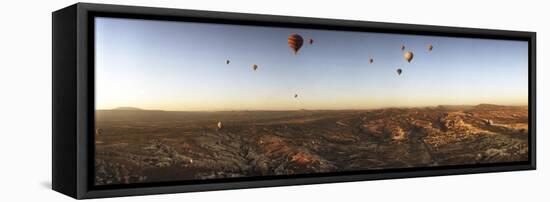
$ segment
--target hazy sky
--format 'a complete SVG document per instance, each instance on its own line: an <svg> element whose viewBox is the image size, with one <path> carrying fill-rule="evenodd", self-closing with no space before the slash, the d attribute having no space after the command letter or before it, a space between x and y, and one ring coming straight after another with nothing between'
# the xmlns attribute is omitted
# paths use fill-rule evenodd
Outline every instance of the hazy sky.
<svg viewBox="0 0 550 202"><path fill-rule="evenodd" d="M514 105L527 105L528 93L528 42L514 41L388 34L288 28L231 25L108 18L96 18L95 42L96 48L96 109L106 109L129 106L147 109L176 110L258 110L317 109L365 109L387 107L404 107L444 105L473 105L483 103ZM313 46L305 43L296 56L287 45L287 37L292 33L299 33L306 40L311 36L314 40ZM415 54L412 63L406 62L400 49L402 43ZM428 52L427 44L434 44L433 52ZM252 70L251 64L259 65L257 72ZM397 68L404 69L400 77L396 73ZM374 64L369 64L369 57L374 57ZM232 62L228 65L224 64L226 59Z"/></svg>

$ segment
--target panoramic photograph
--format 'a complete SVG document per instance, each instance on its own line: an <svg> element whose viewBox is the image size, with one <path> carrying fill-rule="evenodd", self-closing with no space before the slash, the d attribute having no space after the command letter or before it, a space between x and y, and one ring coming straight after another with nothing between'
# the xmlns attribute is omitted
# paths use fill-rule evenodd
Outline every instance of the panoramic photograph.
<svg viewBox="0 0 550 202"><path fill-rule="evenodd" d="M529 161L528 91L528 42L521 41L312 29L95 17L95 52L95 185L111 185L272 176L360 171L519 162Z"/></svg>

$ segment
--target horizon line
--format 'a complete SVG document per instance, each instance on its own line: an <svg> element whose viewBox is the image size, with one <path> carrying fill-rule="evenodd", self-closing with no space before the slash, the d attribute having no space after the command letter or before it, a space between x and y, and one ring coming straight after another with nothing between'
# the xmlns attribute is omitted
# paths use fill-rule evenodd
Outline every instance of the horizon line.
<svg viewBox="0 0 550 202"><path fill-rule="evenodd" d="M473 107L483 105L487 105L509 107L528 107L530 104L515 104L505 105L497 104L482 103L478 104L464 104L460 105L444 104L436 105L414 106L396 106L388 107L366 108L358 108L336 109L309 109L305 108L301 109L235 109L213 110L174 110L152 109L147 109L136 107L120 107L108 109L95 109L95 111L153 111L176 112L224 112L247 111L274 111L272 112L281 111L342 111L365 110L369 110L392 109L407 109L422 108L443 107L456 106L469 107L467 106ZM134 108L132 109L118 109L120 108Z"/></svg>

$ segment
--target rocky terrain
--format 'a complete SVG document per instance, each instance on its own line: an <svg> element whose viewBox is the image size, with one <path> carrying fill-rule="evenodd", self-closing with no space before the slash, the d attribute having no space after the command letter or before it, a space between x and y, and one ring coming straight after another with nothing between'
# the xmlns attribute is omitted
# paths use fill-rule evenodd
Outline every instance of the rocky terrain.
<svg viewBox="0 0 550 202"><path fill-rule="evenodd" d="M421 108L397 108L369 110L309 111L245 111L223 112L179 112L136 110L109 110L96 112L96 124L97 128L95 149L96 185L173 181L185 180L297 174L379 169L526 161L528 157L528 107L502 106L484 104L473 106L444 106Z"/></svg>

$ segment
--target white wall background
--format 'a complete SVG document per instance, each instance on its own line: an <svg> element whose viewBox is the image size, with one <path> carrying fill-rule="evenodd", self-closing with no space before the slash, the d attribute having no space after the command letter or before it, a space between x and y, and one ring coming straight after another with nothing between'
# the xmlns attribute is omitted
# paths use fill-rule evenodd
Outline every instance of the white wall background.
<svg viewBox="0 0 550 202"><path fill-rule="evenodd" d="M468 175L391 180L268 188L148 196L105 199L111 201L261 201L265 202L274 201L421 201L540 201L549 200L550 175L548 135L550 131L549 120L549 94L550 80L548 71L550 48L549 6L546 1L536 0L511 1L507 0L491 1L467 0L444 1L402 0L359 1L341 0L326 1L272 0L232 0L138 1L123 0L119 1L93 1L89 2L224 11L345 19L484 28L535 31L538 35L537 74L538 114L538 170L534 171ZM50 190L51 182L51 12L74 3L68 0L42 1L5 1L0 2L0 197L0 201L67 201L71 199Z"/></svg>

